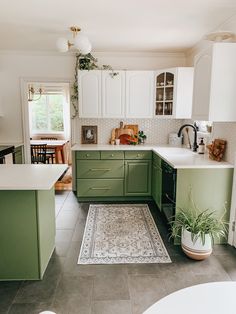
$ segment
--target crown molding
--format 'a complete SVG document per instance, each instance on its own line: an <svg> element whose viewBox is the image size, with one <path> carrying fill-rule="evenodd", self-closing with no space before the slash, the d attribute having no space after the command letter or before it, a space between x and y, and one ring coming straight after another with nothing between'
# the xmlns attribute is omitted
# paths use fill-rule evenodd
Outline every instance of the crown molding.
<svg viewBox="0 0 236 314"><path fill-rule="evenodd" d="M135 51L137 52L129 51L92 51L92 54L96 57L130 57L141 57L156 58L160 57L171 58L175 57L180 58L184 58L185 56L185 51L178 52L161 51L153 52ZM75 56L77 54L74 51L63 53L55 51L44 51L14 50L0 50L0 55L17 55L15 54L22 56L46 56L63 57L70 58Z"/></svg>

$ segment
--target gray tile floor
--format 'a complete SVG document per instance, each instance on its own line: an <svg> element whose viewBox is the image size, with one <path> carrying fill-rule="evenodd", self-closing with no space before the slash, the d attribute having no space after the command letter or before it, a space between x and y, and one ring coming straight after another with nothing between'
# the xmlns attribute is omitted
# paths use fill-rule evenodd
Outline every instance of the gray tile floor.
<svg viewBox="0 0 236 314"><path fill-rule="evenodd" d="M38 313L45 310L50 310L60 314L140 314L151 305L161 298L174 291L195 284L213 281L221 281L236 280L236 249L226 245L215 247L213 255L207 260L200 262L195 262L184 256L179 247L172 244L168 241L167 230L154 204L148 203L173 263L169 264L141 264L119 265L77 265L77 262L89 205L84 203L78 204L74 194L70 192L63 191L56 194L56 221L57 225L56 248L42 281L8 282L0 282L0 313L15 313L25 314Z"/></svg>

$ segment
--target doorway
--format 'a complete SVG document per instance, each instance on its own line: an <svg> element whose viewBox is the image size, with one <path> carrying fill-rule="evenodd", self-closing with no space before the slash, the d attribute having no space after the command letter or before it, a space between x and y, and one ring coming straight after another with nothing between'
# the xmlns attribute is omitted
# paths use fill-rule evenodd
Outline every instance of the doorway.
<svg viewBox="0 0 236 314"><path fill-rule="evenodd" d="M40 158L34 158L34 149L43 146L47 152L42 152L48 157L44 159L43 163L50 163L55 164L60 163L64 163L68 165L67 171L60 178L55 187L58 190L72 190L72 175L71 166L72 162L71 149L72 139L70 111L70 82L61 82L34 80L23 80L23 87L23 122L25 155L26 163L42 163Z"/></svg>

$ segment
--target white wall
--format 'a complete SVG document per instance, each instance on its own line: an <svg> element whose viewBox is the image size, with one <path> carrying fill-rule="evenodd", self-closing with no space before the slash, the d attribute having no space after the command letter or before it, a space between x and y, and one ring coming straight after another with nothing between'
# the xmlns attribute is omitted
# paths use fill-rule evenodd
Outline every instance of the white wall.
<svg viewBox="0 0 236 314"><path fill-rule="evenodd" d="M47 78L64 79L73 78L74 59L72 57L56 56L42 56L10 53L8 54L2 53L0 56L0 84L1 106L3 115L0 119L0 143L7 143L22 142L23 139L21 105L21 101L20 78Z"/></svg>
<svg viewBox="0 0 236 314"><path fill-rule="evenodd" d="M74 76L74 70L75 56L66 54L36 54L12 52L0 52L0 112L2 111L4 117L0 117L0 143L18 143L23 141L22 119L21 108L21 97L20 84L21 78L34 78L62 80L73 80ZM123 53L98 53L93 55L99 59L99 64L109 64L115 69L135 69L140 70L159 69L168 67L185 66L185 55L181 53Z"/></svg>
<svg viewBox="0 0 236 314"><path fill-rule="evenodd" d="M224 159L230 162L230 163L234 163L234 154L236 151L236 123L213 123L213 126L212 139L219 138L221 138L227 140L227 146L226 153ZM197 45L187 52L186 57L186 65L189 66L193 66L194 64L194 57L202 50L207 48L211 43L211 42L205 40L201 40ZM233 17L221 25L220 29L226 31L230 31L236 33L236 16L233 16Z"/></svg>

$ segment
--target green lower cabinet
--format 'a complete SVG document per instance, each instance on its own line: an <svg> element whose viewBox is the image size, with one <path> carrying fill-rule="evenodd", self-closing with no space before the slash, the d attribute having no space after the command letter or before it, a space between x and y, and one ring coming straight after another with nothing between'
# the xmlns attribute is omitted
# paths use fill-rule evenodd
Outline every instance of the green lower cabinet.
<svg viewBox="0 0 236 314"><path fill-rule="evenodd" d="M162 191L162 171L160 167L153 165L152 170L152 196L157 205L159 209L161 209Z"/></svg>
<svg viewBox="0 0 236 314"><path fill-rule="evenodd" d="M54 189L47 191L0 191L0 280L38 280L42 278L54 248L55 242L55 208Z"/></svg>
<svg viewBox="0 0 236 314"><path fill-rule="evenodd" d="M151 167L152 163L151 160L142 160L138 161L138 160L133 161L129 160L125 160L125 196L132 196L136 195L141 196L150 196L151 194Z"/></svg>
<svg viewBox="0 0 236 314"><path fill-rule="evenodd" d="M123 196L124 192L124 180L122 179L77 179L77 197L106 197L119 196Z"/></svg>
<svg viewBox="0 0 236 314"><path fill-rule="evenodd" d="M92 178L90 179L117 178L123 178L124 176L124 161L122 160L77 160L77 164L76 168L77 170L76 177L79 178L87 179Z"/></svg>

